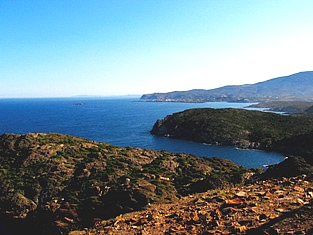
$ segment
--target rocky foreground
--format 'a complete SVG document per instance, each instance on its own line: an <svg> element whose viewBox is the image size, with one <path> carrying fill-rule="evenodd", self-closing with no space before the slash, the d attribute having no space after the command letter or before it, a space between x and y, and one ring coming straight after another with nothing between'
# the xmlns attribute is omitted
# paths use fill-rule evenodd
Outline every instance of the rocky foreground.
<svg viewBox="0 0 313 235"><path fill-rule="evenodd" d="M155 151L137 148L123 148L70 136L58 134L33 133L25 135L5 134L0 137L0 234L63 234L69 231L94 225L95 221L112 218L121 214L134 211L142 210L150 204L172 202L186 195L217 188L228 187L242 182L249 171L229 161L220 159L206 159L187 154L175 154L164 151Z"/></svg>
<svg viewBox="0 0 313 235"><path fill-rule="evenodd" d="M229 161L215 158L210 159L202 158L187 154L178 154L135 148L123 148L70 136L57 134L31 133L26 135L5 134L0 137L0 234L8 235L23 234L69 234L73 235L110 234L284 234L313 234L313 229L313 171L303 157L289 158L280 164L272 167L265 172L240 167Z"/></svg>
<svg viewBox="0 0 313 235"><path fill-rule="evenodd" d="M72 231L69 235L116 234L217 234L313 234L313 176L302 175L297 177L276 179L270 179L263 181L251 182L241 186L209 191L184 197L172 203L151 205L147 209L143 211L125 214L110 220L98 221L95 227L79 231Z"/></svg>

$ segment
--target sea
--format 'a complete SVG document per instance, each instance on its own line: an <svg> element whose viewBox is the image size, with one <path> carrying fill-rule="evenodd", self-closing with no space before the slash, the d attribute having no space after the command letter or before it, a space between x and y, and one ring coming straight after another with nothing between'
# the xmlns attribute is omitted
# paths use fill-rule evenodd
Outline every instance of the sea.
<svg viewBox="0 0 313 235"><path fill-rule="evenodd" d="M256 150L246 150L240 149L230 146L218 146L164 137L151 136L150 131L157 119L161 119L173 113L192 108L244 108L250 104L248 103L208 102L204 103L185 103L163 102L143 102L138 98L113 97L109 98L81 97L75 97L73 98L58 98L14 99L0 99L0 134L9 133L50 132L56 132L85 138L124 147L128 146L159 150L165 150L176 153L179 152L189 153L203 157L217 157L227 159L245 167L252 168L263 168L268 165L275 164L280 162L285 158L281 154Z"/></svg>

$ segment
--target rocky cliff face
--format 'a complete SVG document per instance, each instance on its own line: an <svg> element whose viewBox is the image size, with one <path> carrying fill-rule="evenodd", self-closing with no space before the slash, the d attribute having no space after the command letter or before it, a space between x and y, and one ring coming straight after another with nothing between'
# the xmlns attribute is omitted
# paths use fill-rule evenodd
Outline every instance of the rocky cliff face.
<svg viewBox="0 0 313 235"><path fill-rule="evenodd" d="M31 231L31 234L60 234L73 229L93 224L97 220L111 218L123 213L139 210L154 202L170 202L188 194L240 183L247 170L228 161L219 159L206 159L184 154L174 154L165 151L161 152L135 148L123 148L60 134L44 134L37 133L24 135L7 134L0 136L0 220L1 218L0 229L6 229L17 234L24 233Z"/></svg>

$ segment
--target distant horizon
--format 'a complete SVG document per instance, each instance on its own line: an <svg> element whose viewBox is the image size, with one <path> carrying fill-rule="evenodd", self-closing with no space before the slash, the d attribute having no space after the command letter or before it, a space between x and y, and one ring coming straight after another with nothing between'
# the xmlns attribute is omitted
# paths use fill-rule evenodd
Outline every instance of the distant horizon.
<svg viewBox="0 0 313 235"><path fill-rule="evenodd" d="M226 86L232 86L249 85L257 83L264 82L269 80L278 78L283 77L285 77L296 74L308 72L313 72L313 70L306 70L308 71L303 71L292 73L293 74L284 75L277 77L271 78L253 83L245 84L239 84L235 85L231 84L227 84L219 87L207 89L205 88L196 88L185 90L173 90L164 92L160 92L156 91L150 93L134 94L125 94L105 95L87 95L89 94L82 95L78 95L58 96L37 96L17 97L1 97L0 95L0 99L28 99L44 98L42 99L48 98L46 99L53 98L112 98L116 98L121 97L119 98L126 97L140 97L145 94L160 93L165 93L181 91L198 90L207 90L214 89Z"/></svg>
<svg viewBox="0 0 313 235"><path fill-rule="evenodd" d="M82 95L64 96L36 96L30 97L32 96L26 97L1 97L0 95L0 99L54 99L54 98L56 99L61 98L59 99L74 98L72 99L78 98L76 99L83 98L116 98L121 97L119 98L128 97L130 98L135 97L140 97L143 95L141 94L137 94L139 95L133 94L135 95Z"/></svg>

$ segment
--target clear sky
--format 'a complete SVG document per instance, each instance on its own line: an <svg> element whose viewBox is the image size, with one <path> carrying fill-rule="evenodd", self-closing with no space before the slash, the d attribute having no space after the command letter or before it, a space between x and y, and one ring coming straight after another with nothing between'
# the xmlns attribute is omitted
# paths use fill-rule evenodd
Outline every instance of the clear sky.
<svg viewBox="0 0 313 235"><path fill-rule="evenodd" d="M233 84L253 83L302 71L313 70L313 0L307 0L166 0L0 0L0 97L48 97L82 95L113 95L136 94L194 89L198 88L207 89Z"/></svg>

